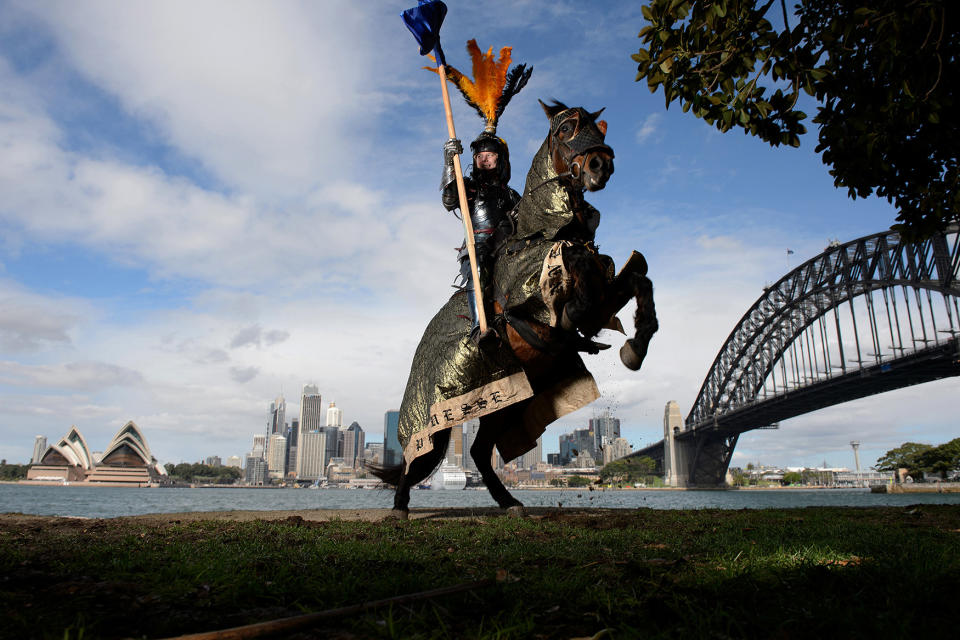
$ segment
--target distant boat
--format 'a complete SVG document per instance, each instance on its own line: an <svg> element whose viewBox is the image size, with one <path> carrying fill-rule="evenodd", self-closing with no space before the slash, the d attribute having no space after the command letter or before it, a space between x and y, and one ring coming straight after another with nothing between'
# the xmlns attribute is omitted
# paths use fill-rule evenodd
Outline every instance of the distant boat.
<svg viewBox="0 0 960 640"><path fill-rule="evenodd" d="M460 467L444 462L434 474L431 479L430 484L430 489L460 490L464 489L467 482L466 473Z"/></svg>

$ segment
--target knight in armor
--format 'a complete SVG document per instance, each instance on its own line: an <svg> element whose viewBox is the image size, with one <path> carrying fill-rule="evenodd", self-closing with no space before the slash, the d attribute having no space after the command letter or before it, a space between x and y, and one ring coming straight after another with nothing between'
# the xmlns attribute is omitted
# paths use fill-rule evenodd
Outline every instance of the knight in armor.
<svg viewBox="0 0 960 640"><path fill-rule="evenodd" d="M511 225L508 215L520 200L520 195L508 185L510 177L509 151L505 142L494 134L484 130L470 145L473 156L471 175L464 177L464 185L473 229L475 253L481 286L481 297L485 302L490 298L488 289L493 258L495 234L499 229L504 236L508 233ZM460 263L460 284L468 294L472 323L471 338L482 345L495 340L497 336L492 328L480 335L474 285L465 241L458 251L458 259ZM460 140L450 139L444 146L444 165L441 185L442 201L448 212L460 207L452 157L463 152Z"/></svg>
<svg viewBox="0 0 960 640"><path fill-rule="evenodd" d="M522 64L510 68L512 47L502 47L498 61L494 60L491 47L484 55L473 39L466 44L477 80L472 80L450 65L446 66L447 78L458 88L468 104L473 107L485 122L484 131L470 144L473 160L470 175L463 178L469 212L472 226L483 304L490 298L488 290L494 250L493 244L498 228L506 235L512 227L508 214L520 200L520 195L508 185L510 177L509 151L505 142L495 134L498 121L510 99L526 85L533 70ZM481 347L496 342L496 334L491 328L480 334L476 299L466 240L458 253L462 286L468 295L473 325L471 336ZM444 144L444 165L441 186L443 204L449 212L460 207L453 157L463 152L461 141L452 138Z"/></svg>

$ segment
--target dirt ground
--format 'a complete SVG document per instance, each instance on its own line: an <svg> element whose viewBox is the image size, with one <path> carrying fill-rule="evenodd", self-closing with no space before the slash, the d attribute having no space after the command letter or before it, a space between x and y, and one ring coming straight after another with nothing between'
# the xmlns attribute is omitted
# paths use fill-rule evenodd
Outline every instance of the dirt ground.
<svg viewBox="0 0 960 640"><path fill-rule="evenodd" d="M239 522L259 520L273 521L300 518L306 521L329 521L333 520L356 521L381 521L392 513L390 509L356 509L344 510L320 509L313 510L237 511L165 513L118 517L100 520L139 523L150 525L163 525L199 521L216 521ZM456 519L503 515L505 511L496 507L411 509L409 519ZM73 517L43 516L14 513L2 513L0 517L0 526L42 526L87 519ZM539 517L558 511L553 507L526 508L526 516ZM564 509L563 514L568 515L588 512L595 515L608 511L613 513L621 510L585 509Z"/></svg>

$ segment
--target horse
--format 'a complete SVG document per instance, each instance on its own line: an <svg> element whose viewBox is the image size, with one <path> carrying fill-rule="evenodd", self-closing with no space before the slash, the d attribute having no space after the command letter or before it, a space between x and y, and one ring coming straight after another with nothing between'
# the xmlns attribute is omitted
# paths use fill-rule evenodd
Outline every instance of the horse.
<svg viewBox="0 0 960 640"><path fill-rule="evenodd" d="M540 101L551 127L531 165L522 199L510 214L513 230L498 242L492 276L493 324L502 342L494 352L482 350L468 338L471 326L465 291L457 291L430 322L416 350L400 410L399 440L405 445L403 464L368 465L369 470L395 490L392 518L407 519L410 490L428 477L445 458L451 428L477 416L480 424L469 452L491 496L502 509L521 514L524 507L505 487L493 470L492 457L495 445L506 462L531 449L548 423L599 398L595 383L580 358L580 352L595 353L610 346L592 340L604 328L621 329L615 314L632 298L637 300L633 334L619 350L622 363L632 370L640 369L651 338L658 328L652 287L643 255L635 251L615 276L613 260L599 252L593 241L600 214L583 199L583 192L603 189L613 172L614 151L604 142L607 124L598 118L604 109L593 113L555 101L549 105Z"/></svg>

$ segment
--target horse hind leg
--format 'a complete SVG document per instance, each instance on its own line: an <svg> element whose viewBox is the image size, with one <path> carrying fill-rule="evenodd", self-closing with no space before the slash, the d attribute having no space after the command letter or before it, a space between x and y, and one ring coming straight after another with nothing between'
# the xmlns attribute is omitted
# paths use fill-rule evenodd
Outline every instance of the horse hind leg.
<svg viewBox="0 0 960 640"><path fill-rule="evenodd" d="M410 490L429 476L440 463L445 456L450 436L450 431L446 430L432 435L433 449L427 453L415 459L401 476L395 492L393 509L390 515L391 518L406 520L409 516Z"/></svg>

